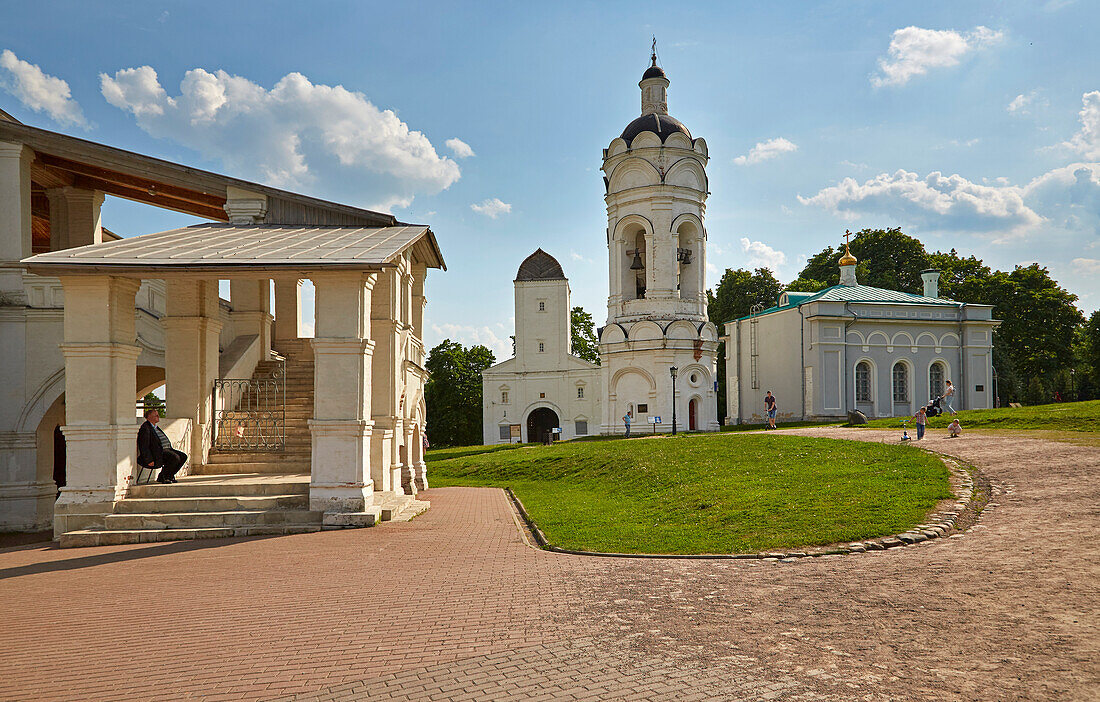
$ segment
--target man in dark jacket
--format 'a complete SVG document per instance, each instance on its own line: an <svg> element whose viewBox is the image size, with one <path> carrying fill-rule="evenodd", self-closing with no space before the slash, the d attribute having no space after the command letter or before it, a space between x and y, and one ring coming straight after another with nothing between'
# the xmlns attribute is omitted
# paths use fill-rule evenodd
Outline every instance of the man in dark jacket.
<svg viewBox="0 0 1100 702"><path fill-rule="evenodd" d="M140 427L137 440L138 446L138 461L143 467L160 468L160 473L157 479L157 483L173 483L177 482L174 476L186 462L187 455L173 448L168 437L157 425L160 418L157 409L150 409L145 412L146 421Z"/></svg>

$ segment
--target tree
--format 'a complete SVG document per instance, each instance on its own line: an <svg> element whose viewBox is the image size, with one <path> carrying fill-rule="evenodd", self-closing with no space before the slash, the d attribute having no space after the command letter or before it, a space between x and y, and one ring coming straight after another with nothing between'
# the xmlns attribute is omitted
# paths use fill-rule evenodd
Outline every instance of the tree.
<svg viewBox="0 0 1100 702"><path fill-rule="evenodd" d="M707 291L708 307L708 317L718 327L719 335L723 335L723 325L728 322L748 315L755 304L760 304L767 308L775 305L783 287L768 268L758 268L753 272L742 269L726 269L716 289ZM718 414L720 422L725 418L726 398L726 378L725 345L723 341L718 347L717 354L718 391L717 396Z"/></svg>
<svg viewBox="0 0 1100 702"><path fill-rule="evenodd" d="M447 339L430 351L426 364L430 376L425 388L425 398L427 409L427 430L430 442L437 446L456 446L481 444L483 439L482 428L482 372L494 363L494 355L487 347L480 345L465 348L459 343Z"/></svg>
<svg viewBox="0 0 1100 702"><path fill-rule="evenodd" d="M163 400L152 392L145 394L142 400L142 405L143 411L146 411L156 409L162 416L165 412L165 404Z"/></svg>
<svg viewBox="0 0 1100 702"><path fill-rule="evenodd" d="M592 315L588 313L581 307L577 306L572 309L570 314L571 328L571 342L572 354L585 360L599 365L600 361L598 345L598 340Z"/></svg>
<svg viewBox="0 0 1100 702"><path fill-rule="evenodd" d="M920 272L929 267L929 257L920 241L903 233L899 228L884 229L863 229L850 240L850 251L859 261L856 268L857 280L864 285L919 294L924 290ZM842 244L837 248L827 247L809 259L799 276L800 280L820 281L830 286L839 284L839 272L838 261L844 249Z"/></svg>

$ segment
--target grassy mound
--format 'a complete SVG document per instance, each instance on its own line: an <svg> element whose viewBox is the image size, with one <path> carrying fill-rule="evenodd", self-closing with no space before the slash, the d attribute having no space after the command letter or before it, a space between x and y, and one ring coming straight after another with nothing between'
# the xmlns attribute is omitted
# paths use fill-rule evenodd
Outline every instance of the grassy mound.
<svg viewBox="0 0 1100 702"><path fill-rule="evenodd" d="M964 430L971 428L1020 430L1050 430L1080 432L1100 432L1100 400L1010 408L1003 408L984 410L965 410L958 412L958 417ZM864 428L898 428L901 424L901 418L872 419ZM946 428L953 417L942 415L928 419L928 428Z"/></svg>
<svg viewBox="0 0 1100 702"><path fill-rule="evenodd" d="M433 486L510 486L551 542L559 547L608 552L655 553L742 553L849 541L900 532L920 523L939 499L951 498L946 469L939 460L912 447L812 438L766 435L693 435L604 442L559 444L552 446L493 447L492 452L470 453L431 454L430 478Z"/></svg>

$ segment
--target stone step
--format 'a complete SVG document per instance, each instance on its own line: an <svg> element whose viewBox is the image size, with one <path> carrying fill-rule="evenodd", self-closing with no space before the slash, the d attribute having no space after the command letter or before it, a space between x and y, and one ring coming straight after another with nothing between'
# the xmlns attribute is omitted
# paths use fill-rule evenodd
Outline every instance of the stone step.
<svg viewBox="0 0 1100 702"><path fill-rule="evenodd" d="M242 472L256 473L268 475L295 474L310 470L311 464L308 455L301 460L286 460L275 462L255 462L243 461L212 464L206 464L192 468L191 475L196 476L208 476Z"/></svg>
<svg viewBox="0 0 1100 702"><path fill-rule="evenodd" d="M183 529L282 525L320 525L324 512L299 510L231 510L215 512L190 512L115 514L107 515L103 524L106 530L170 529Z"/></svg>
<svg viewBox="0 0 1100 702"><path fill-rule="evenodd" d="M273 451L263 451L249 450L233 451L225 449L210 452L206 463L258 462L262 463L277 462L299 462L311 454L308 445L293 450Z"/></svg>
<svg viewBox="0 0 1100 702"><path fill-rule="evenodd" d="M199 496L140 498L127 498L115 503L115 514L131 514L232 511L251 510L304 510L308 508L309 495L297 494L285 494L281 495L235 496Z"/></svg>
<svg viewBox="0 0 1100 702"><path fill-rule="evenodd" d="M218 538L269 535L285 535L317 532L321 530L321 524L301 525L282 524L233 527L220 527L167 529L111 530L90 529L69 532L60 536L60 547L65 548L188 540L208 538Z"/></svg>
<svg viewBox="0 0 1100 702"><path fill-rule="evenodd" d="M308 472L288 474L283 480L259 473L231 474L221 473L215 479L207 476L188 476L173 484L153 484L132 485L129 489L127 498L153 498L176 497L283 495L296 494L308 495L310 478Z"/></svg>

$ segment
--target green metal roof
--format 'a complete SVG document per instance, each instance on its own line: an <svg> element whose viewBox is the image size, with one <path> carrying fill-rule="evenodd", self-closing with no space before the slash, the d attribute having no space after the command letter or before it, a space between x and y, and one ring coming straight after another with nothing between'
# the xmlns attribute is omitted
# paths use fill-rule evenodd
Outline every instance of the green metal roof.
<svg viewBox="0 0 1100 702"><path fill-rule="evenodd" d="M931 305L957 307L960 303L948 299L934 298L898 291L862 285L849 286L843 285L835 285L814 293L788 292L788 304L781 306L777 305L762 311L757 316L794 308L813 302L822 301L876 303L886 303L906 305ZM747 319L755 315L748 315L732 321Z"/></svg>

